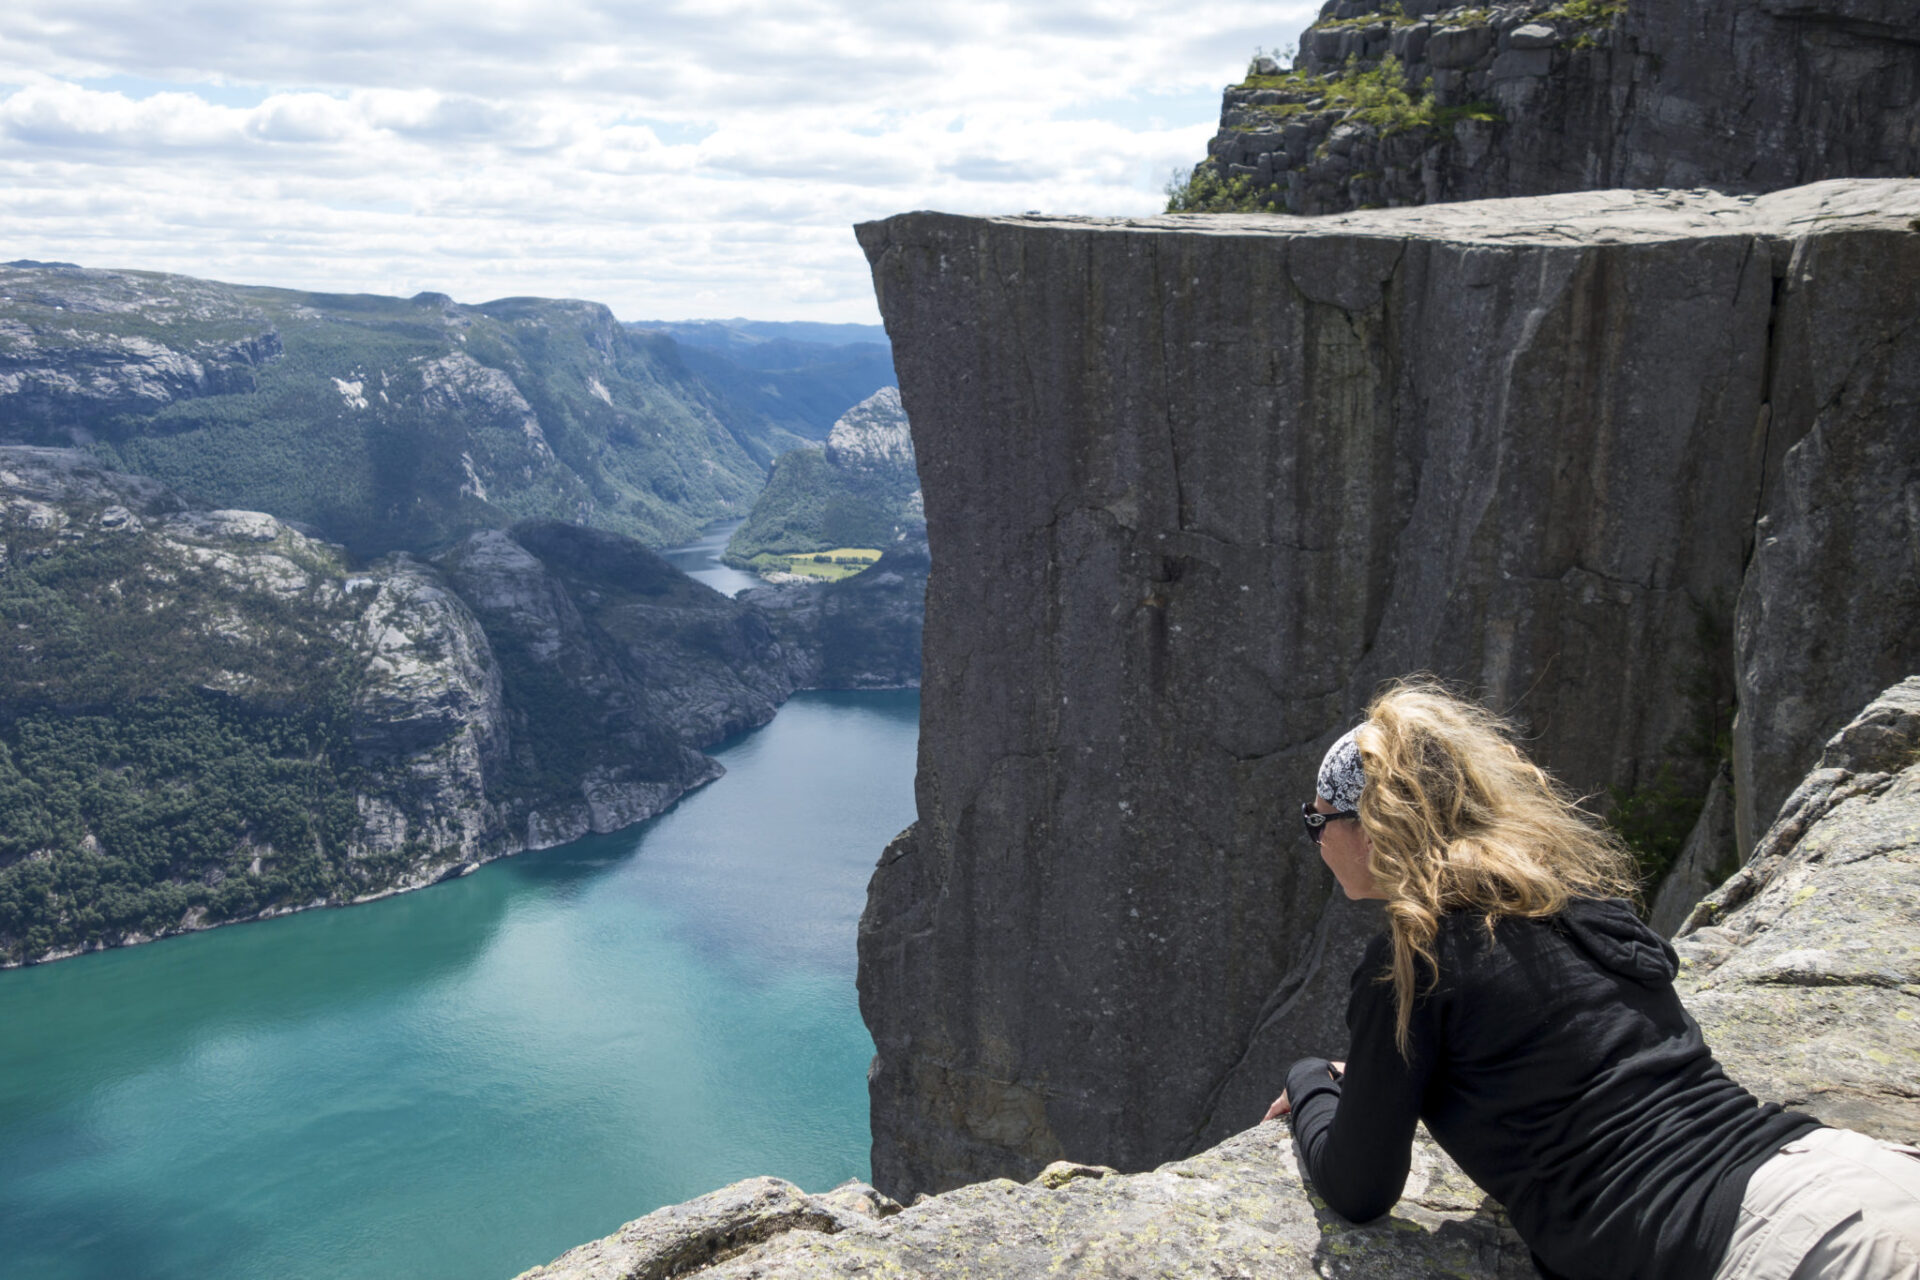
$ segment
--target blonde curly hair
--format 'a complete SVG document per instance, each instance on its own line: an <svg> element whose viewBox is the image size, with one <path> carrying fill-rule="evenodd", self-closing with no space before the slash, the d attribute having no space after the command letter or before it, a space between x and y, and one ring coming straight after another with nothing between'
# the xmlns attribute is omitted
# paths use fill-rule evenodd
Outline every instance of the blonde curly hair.
<svg viewBox="0 0 1920 1280"><path fill-rule="evenodd" d="M1480 911L1490 935L1500 916L1550 917L1574 898L1632 897L1636 890L1633 861L1622 844L1559 783L1522 754L1512 724L1426 675L1394 681L1375 696L1354 736L1365 779L1358 807L1360 825L1370 840L1369 870L1385 899L1393 951L1391 976L1396 1002L1398 1047L1406 1055L1419 962L1434 970L1433 942L1442 916L1453 911Z"/></svg>

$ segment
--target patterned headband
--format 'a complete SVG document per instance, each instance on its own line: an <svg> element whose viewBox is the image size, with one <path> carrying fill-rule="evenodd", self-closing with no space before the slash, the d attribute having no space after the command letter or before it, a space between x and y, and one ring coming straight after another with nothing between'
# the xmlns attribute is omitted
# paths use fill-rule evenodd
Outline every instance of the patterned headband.
<svg viewBox="0 0 1920 1280"><path fill-rule="evenodd" d="M1356 812L1365 783L1360 754L1355 738L1357 728L1345 734L1328 749L1320 765L1316 786L1318 794L1342 812Z"/></svg>

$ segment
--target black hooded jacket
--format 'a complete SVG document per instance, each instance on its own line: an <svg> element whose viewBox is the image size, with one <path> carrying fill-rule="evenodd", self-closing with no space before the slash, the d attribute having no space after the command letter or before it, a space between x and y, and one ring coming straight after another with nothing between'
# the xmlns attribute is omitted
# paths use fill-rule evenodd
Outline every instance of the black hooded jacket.
<svg viewBox="0 0 1920 1280"><path fill-rule="evenodd" d="M1820 1124L1811 1117L1764 1105L1725 1076L1673 989L1676 954L1621 901L1576 900L1557 916L1541 919L1501 918L1490 937L1482 914L1461 912L1443 917L1411 1017L1409 1057L1396 1049L1390 940L1376 937L1354 974L1347 1018L1352 1040L1345 1075L1335 1082L1324 1058L1297 1061L1286 1077L1296 1139L1310 1179L1332 1209L1360 1222L1389 1211L1404 1188L1416 1119L1480 1186L1504 1205L1543 1275L1570 1280L1694 1280L1712 1275L1726 1251L1748 1177L1781 1146Z"/></svg>

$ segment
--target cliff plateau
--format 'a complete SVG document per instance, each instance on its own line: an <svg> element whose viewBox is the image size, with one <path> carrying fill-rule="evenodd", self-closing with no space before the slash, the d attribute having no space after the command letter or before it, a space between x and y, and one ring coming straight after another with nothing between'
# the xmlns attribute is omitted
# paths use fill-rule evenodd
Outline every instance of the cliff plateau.
<svg viewBox="0 0 1920 1280"><path fill-rule="evenodd" d="M1024 1184L1001 1178L934 1195L905 1210L869 1186L852 1185L814 1196L776 1178L755 1178L649 1215L523 1275L522 1280L633 1280L671 1274L730 1279L867 1275L1023 1280L1033 1276L1201 1276L1532 1277L1535 1270L1500 1210L1421 1132L1405 1194L1389 1217L1358 1227L1325 1210L1301 1177L1288 1127L1276 1122L1252 1126L1194 1157L1135 1174L1061 1160ZM1832 739L1747 868L1698 911L1694 928L1677 942L1684 968L1677 985L1730 1074L1767 1098L1786 1100L1830 1122L1905 1142L1920 1138L1920 919L1910 907L1920 889L1920 677L1887 690Z"/></svg>
<svg viewBox="0 0 1920 1280"><path fill-rule="evenodd" d="M861 1004L878 1049L872 1075L875 1183L896 1196L1038 1170L1061 1157L1137 1170L1211 1146L1258 1115L1293 1057L1340 1048L1346 976L1374 919L1340 899L1293 824L1320 753L1383 678L1424 668L1461 681L1523 722L1538 758L1579 790L1641 795L1676 777L1697 812L1718 761L1694 743L1738 701L1730 774L1741 851L1750 850L1828 737L1879 689L1919 667L1920 334L1909 303L1920 274L1920 182L1833 181L1762 197L1611 191L1296 219L1226 217L1114 220L906 215L861 227L911 419L931 542L917 823L881 857L861 931Z"/></svg>

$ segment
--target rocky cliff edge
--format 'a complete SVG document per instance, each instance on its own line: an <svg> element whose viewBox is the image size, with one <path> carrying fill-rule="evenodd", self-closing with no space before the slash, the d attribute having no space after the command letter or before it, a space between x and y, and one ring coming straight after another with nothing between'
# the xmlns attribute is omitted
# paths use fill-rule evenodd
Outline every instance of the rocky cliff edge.
<svg viewBox="0 0 1920 1280"><path fill-rule="evenodd" d="M671 1274L740 1280L759 1277L916 1276L1017 1280L1038 1276L1373 1277L1532 1277L1528 1256L1501 1212L1422 1134L1404 1197L1390 1216L1364 1227L1347 1223L1326 1209L1305 1185L1284 1123L1252 1126L1198 1156L1133 1175L1062 1161L1025 1184L1002 1179L958 1188L903 1210L869 1187L855 1185L812 1197L780 1179L756 1178L651 1214L522 1276L522 1280L646 1280ZM1748 866L1698 911L1680 946L1684 969L1677 986L1731 1075L1765 1098L1787 1101L1831 1123L1906 1142L1920 1137L1920 917L1911 906L1920 896L1920 676L1888 690L1834 738Z"/></svg>

